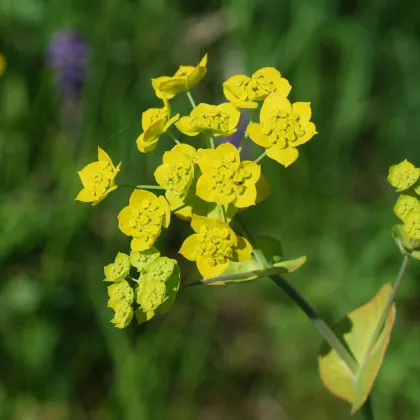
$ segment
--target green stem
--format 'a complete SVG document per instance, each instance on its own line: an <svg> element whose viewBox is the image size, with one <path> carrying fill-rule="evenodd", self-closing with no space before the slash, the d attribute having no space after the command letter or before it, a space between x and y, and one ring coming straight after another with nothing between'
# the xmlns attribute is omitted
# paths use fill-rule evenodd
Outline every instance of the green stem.
<svg viewBox="0 0 420 420"><path fill-rule="evenodd" d="M196 108L196 104L189 90L188 92L187 90L186 94L193 108Z"/></svg>
<svg viewBox="0 0 420 420"><path fill-rule="evenodd" d="M170 130L167 130L168 135L173 139L176 144L181 144L181 143L176 137Z"/></svg>
<svg viewBox="0 0 420 420"><path fill-rule="evenodd" d="M136 279L131 276L127 276L126 278L134 282L138 283L140 281Z"/></svg>
<svg viewBox="0 0 420 420"><path fill-rule="evenodd" d="M119 184L118 187L122 187L126 188L137 189L161 190L165 190L166 189L158 185L137 185L123 184Z"/></svg>
<svg viewBox="0 0 420 420"><path fill-rule="evenodd" d="M170 211L173 213L177 212L177 211L181 210L186 207L187 207L187 204L185 203L180 206Z"/></svg>
<svg viewBox="0 0 420 420"><path fill-rule="evenodd" d="M209 137L209 139L211 148L214 149L215 147L214 138L211 134Z"/></svg>
<svg viewBox="0 0 420 420"><path fill-rule="evenodd" d="M259 163L266 155L266 152L263 152L258 158L254 160L255 163Z"/></svg>
<svg viewBox="0 0 420 420"><path fill-rule="evenodd" d="M239 153L241 153L242 150L245 142L246 140L249 136L247 131L245 131L244 135L241 140L240 144L238 148ZM258 110L258 108L255 108L251 116L250 123L251 123L254 121L256 114Z"/></svg>

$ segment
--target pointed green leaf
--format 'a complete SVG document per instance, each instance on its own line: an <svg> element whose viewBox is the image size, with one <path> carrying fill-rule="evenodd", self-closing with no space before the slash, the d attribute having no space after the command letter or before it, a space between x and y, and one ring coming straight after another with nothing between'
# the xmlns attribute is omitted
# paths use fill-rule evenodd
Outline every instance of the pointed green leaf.
<svg viewBox="0 0 420 420"><path fill-rule="evenodd" d="M402 224L398 224L393 227L392 232L393 237L402 253L410 256L413 258L420 260L420 240L414 240L408 237L405 232Z"/></svg>
<svg viewBox="0 0 420 420"><path fill-rule="evenodd" d="M392 304L381 332L375 342L371 344L371 339L384 310L387 301L392 291L392 286L388 282L380 290L372 300L348 314L344 319L337 324L333 330L343 342L357 361L358 367L356 372L352 372L340 357L325 341L318 357L318 362L321 379L326 387L332 394L349 402L352 406L351 413L355 413L365 402L371 390L383 360L386 349L388 345L395 317L395 304Z"/></svg>
<svg viewBox="0 0 420 420"><path fill-rule="evenodd" d="M306 261L306 255L293 260L284 261L273 264L273 266L268 268L263 268L252 258L249 260L242 262L231 262L226 270L218 281L212 281L207 284L209 285L226 285L232 283L237 283L255 280L258 279L268 277L275 274L286 274L294 271L303 265Z"/></svg>

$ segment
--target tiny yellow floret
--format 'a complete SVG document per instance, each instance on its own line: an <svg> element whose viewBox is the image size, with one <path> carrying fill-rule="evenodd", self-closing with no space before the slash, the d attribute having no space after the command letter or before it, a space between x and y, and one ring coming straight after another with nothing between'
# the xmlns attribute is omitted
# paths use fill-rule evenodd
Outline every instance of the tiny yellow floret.
<svg viewBox="0 0 420 420"><path fill-rule="evenodd" d="M238 108L258 108L258 101L263 100L271 93L277 93L283 96L287 97L291 90L290 84L286 79L282 78L279 71L272 67L266 67L257 71L250 77L241 74L233 76L223 83L223 89L226 99Z"/></svg>
<svg viewBox="0 0 420 420"><path fill-rule="evenodd" d="M208 202L212 202L225 205L232 203L235 207L240 208L248 207L256 203L257 194L256 185L261 175L261 170L259 165L251 161L240 161L240 156L237 148L230 143L225 143L220 145L215 149L200 149L198 152L198 161L202 174L198 180L196 188L196 194L202 199Z"/></svg>
<svg viewBox="0 0 420 420"><path fill-rule="evenodd" d="M170 119L170 106L168 100L163 96L164 107L160 108L151 108L142 113L142 126L143 132L137 139L136 143L139 151L143 153L151 152L156 149L160 136L167 131L172 124L179 119L179 113Z"/></svg>
<svg viewBox="0 0 420 420"><path fill-rule="evenodd" d="M287 98L275 93L269 95L265 100L261 109L259 123L250 123L247 128L247 132L252 140L257 144L265 148L267 156L286 167L292 164L298 157L299 153L297 147L307 142L317 133L314 123L310 122L311 116L311 112L310 103L302 102L297 102L292 105Z"/></svg>
<svg viewBox="0 0 420 420"><path fill-rule="evenodd" d="M394 212L399 219L403 220L409 212L414 211L420 211L420 204L418 199L414 196L403 194L401 194L398 199L394 207Z"/></svg>
<svg viewBox="0 0 420 420"><path fill-rule="evenodd" d="M104 199L107 195L119 187L114 183L121 166L121 161L116 168L113 164L111 159L105 151L98 147L98 161L89 164L80 171L78 173L84 188L79 193L76 198L76 200L84 202L92 202L92 205L96 205Z"/></svg>
<svg viewBox="0 0 420 420"><path fill-rule="evenodd" d="M420 169L415 167L413 164L406 160L390 167L389 174L387 178L389 183L396 188L398 192L403 191L411 187L418 181L420 174Z"/></svg>
<svg viewBox="0 0 420 420"><path fill-rule="evenodd" d="M116 257L114 262L104 267L105 279L104 281L113 282L119 282L125 279L125 278L129 273L130 268L131 264L130 263L130 259L128 255L123 253L118 253Z"/></svg>
<svg viewBox="0 0 420 420"><path fill-rule="evenodd" d="M162 226L166 228L169 226L170 218L170 208L166 199L162 196L158 197L154 194L145 190L135 190L130 197L128 206L121 210L118 216L120 230L125 234L132 237L131 248L134 251L142 251L151 248L160 234Z"/></svg>
<svg viewBox="0 0 420 420"><path fill-rule="evenodd" d="M186 258L191 261L196 261L199 272L205 279L215 277L223 273L228 266L230 261L238 262L247 260L251 257L252 247L246 239L235 234L228 224L217 220L199 216L193 216L191 226L196 233L188 237L184 242L179 252Z"/></svg>
<svg viewBox="0 0 420 420"><path fill-rule="evenodd" d="M240 113L231 103L225 103L218 105L212 105L201 103L197 107L192 110L189 116L182 117L175 125L183 134L190 136L196 136L203 132L208 132L217 136L229 136L237 131L237 127L240 117Z"/></svg>
<svg viewBox="0 0 420 420"><path fill-rule="evenodd" d="M157 168L154 174L157 183L166 190L166 196L169 201L168 195L177 197L181 199L185 198L188 193L189 189L194 178L194 163L197 159L197 153L194 147L186 144L178 144L172 148L172 150L163 154L163 164Z"/></svg>
<svg viewBox="0 0 420 420"><path fill-rule="evenodd" d="M163 76L152 79L152 85L158 98L162 98L164 95L169 100L179 93L191 90L197 83L203 79L207 71L207 53L205 55L197 66L180 66L179 68L173 76Z"/></svg>
<svg viewBox="0 0 420 420"><path fill-rule="evenodd" d="M117 283L115 283L108 287L108 294L109 296L108 307L114 308L114 305L119 301L123 300L132 305L134 298L134 292L132 288L129 283L125 280L124 280Z"/></svg>
<svg viewBox="0 0 420 420"><path fill-rule="evenodd" d="M115 312L113 319L111 321L117 328L121 329L127 327L130 323L133 317L133 309L131 304L124 300L114 302L112 308Z"/></svg>

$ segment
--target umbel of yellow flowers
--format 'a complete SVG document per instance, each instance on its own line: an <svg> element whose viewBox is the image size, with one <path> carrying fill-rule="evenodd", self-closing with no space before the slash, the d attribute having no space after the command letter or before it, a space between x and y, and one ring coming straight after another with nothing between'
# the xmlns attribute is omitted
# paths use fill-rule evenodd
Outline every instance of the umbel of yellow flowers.
<svg viewBox="0 0 420 420"><path fill-rule="evenodd" d="M288 168L299 156L298 147L311 139L316 133L315 125L311 121L311 104L304 102L291 103L287 98L291 90L290 84L274 67L263 67L250 76L241 74L232 76L222 84L223 92L228 102L216 105L204 103L196 105L189 92L207 73L207 53L196 66L180 66L173 76L163 76L152 79L152 86L161 105L143 111L141 119L142 131L135 142L140 153L148 153L156 150L162 137L172 138L176 145L164 152L162 161L153 172L157 185L134 186L128 204L118 214L118 228L131 239L129 254L119 252L113 262L104 267L105 282L112 284L108 288L108 306L116 312L111 321L117 328L126 328L135 317L138 323L146 322L159 313L166 313L172 306L180 286L180 270L175 260L162 256L156 245L163 228L168 228L172 213L182 220L190 222L194 233L184 241L179 251L185 258L196 263L199 272L204 279L214 278L236 267L235 263L250 261L253 250L249 241L233 232L229 224L239 211L259 203L269 195L270 189L259 162L266 155ZM98 147L98 160L89 164L79 172L83 187L75 199L96 205L117 187L116 178L122 163L115 166L105 151ZM395 207L395 212L404 222L405 228L413 238L420 235L420 205L415 193L420 171L408 163L403 163L390 173L390 182L403 192ZM214 137L225 137L236 133L243 108L260 109L259 120L250 122L243 136L240 149L229 143L222 143L215 148ZM170 101L181 92L186 92L193 108L188 115L172 114ZM242 160L240 152L247 137L266 150L255 160ZM182 133L191 144L177 140ZM147 190L162 190L163 195L157 195Z"/></svg>
<svg viewBox="0 0 420 420"><path fill-rule="evenodd" d="M100 202L111 192L116 189L115 179L121 167L121 161L116 168L113 164L111 159L105 151L98 147L98 161L89 164L80 171L78 173L84 188L79 193L75 199L84 202L92 202L92 205L96 205Z"/></svg>

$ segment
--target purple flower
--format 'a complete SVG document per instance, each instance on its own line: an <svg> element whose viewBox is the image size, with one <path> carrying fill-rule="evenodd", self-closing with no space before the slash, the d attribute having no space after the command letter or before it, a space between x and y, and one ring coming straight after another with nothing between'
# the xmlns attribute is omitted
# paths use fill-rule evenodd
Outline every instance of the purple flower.
<svg viewBox="0 0 420 420"><path fill-rule="evenodd" d="M73 101L77 101L80 97L84 84L88 62L89 48L82 36L77 32L70 30L62 30L54 34L48 47L47 52L47 62L54 72L58 92L66 99Z"/></svg>

